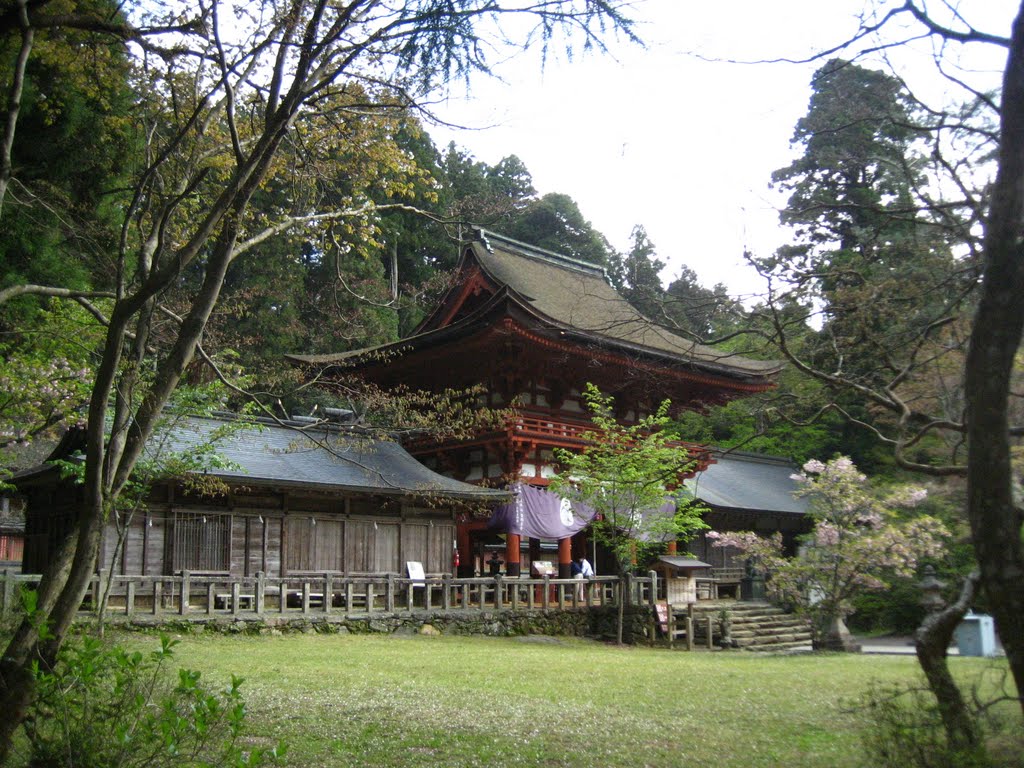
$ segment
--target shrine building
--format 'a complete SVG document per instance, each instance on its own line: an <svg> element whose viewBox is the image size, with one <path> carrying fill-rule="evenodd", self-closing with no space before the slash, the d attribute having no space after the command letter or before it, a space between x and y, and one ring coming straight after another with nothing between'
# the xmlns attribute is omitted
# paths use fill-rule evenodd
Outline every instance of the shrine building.
<svg viewBox="0 0 1024 768"><path fill-rule="evenodd" d="M675 410L698 410L773 388L781 362L755 360L695 343L650 322L613 289L602 268L509 239L488 231L476 230L473 240L464 246L454 282L439 304L408 338L383 346L335 354L290 356L290 360L330 377L357 373L382 388L399 386L436 392L482 386L480 405L510 410L511 416L502 426L462 441L419 441L405 447L431 469L469 483L508 486L516 482L543 489L555 473L553 449L583 449L581 434L593 428L581 393L588 382L616 398L616 417L629 424L653 412L667 398ZM565 524L560 530L556 511L553 522L525 532L509 525L497 532L486 521L463 515L457 522L459 576L470 576L482 567L480 543L489 532L505 534L505 570L509 576L520 575L521 536L529 538L529 561L538 560L540 538L557 540L559 576L567 577L573 554L583 554L579 526ZM710 449L693 444L691 450L701 470L714 461Z"/></svg>

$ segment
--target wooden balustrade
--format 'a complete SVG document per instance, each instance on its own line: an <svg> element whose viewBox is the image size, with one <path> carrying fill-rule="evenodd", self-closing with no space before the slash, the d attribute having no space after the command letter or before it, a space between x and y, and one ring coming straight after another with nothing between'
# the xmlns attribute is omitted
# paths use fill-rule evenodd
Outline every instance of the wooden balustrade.
<svg viewBox="0 0 1024 768"><path fill-rule="evenodd" d="M259 573L253 576L234 577L186 572L172 576L111 575L107 570L94 576L81 610L94 614L109 583L106 612L109 616L144 614L196 618L248 616L354 616L406 612L497 610L509 609L541 612L614 605L621 594L627 594L631 602L654 604L657 588L657 575L628 577L624 590L615 576L598 576L589 580L498 576L491 577L457 578L445 573L416 580L394 574L309 574L272 577ZM20 606L20 588L35 588L41 577L6 571L0 574L0 613L8 613Z"/></svg>

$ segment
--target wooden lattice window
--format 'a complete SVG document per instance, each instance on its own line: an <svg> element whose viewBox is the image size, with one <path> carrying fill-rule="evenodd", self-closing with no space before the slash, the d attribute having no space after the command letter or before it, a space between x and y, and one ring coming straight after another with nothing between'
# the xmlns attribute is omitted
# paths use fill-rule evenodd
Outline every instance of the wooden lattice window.
<svg viewBox="0 0 1024 768"><path fill-rule="evenodd" d="M226 572L230 570L230 543L231 515L225 514L198 512L174 512L174 525L172 562L174 571L187 570L201 572Z"/></svg>

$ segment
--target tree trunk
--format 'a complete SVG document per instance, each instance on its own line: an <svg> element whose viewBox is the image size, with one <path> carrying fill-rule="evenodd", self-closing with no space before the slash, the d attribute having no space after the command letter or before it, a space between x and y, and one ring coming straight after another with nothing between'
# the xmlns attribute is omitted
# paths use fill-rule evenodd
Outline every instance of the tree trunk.
<svg viewBox="0 0 1024 768"><path fill-rule="evenodd" d="M40 622L49 616L67 582L74 557L77 536L71 532L58 546L38 590L35 610L23 618L7 646L0 662L0 712L5 713L0 719L0 765L6 764L14 735L26 716L34 695L34 677L31 671L33 661L37 661L45 667L52 663L52 659L43 658L39 644L40 636L50 637L49 627L40 632Z"/></svg>
<svg viewBox="0 0 1024 768"><path fill-rule="evenodd" d="M982 742L975 721L967 707L959 688L951 676L947 661L948 648L955 630L972 603L979 575L977 570L966 579L957 601L940 612L929 614L915 633L915 647L917 658L931 690L936 699L949 745L956 751L977 749Z"/></svg>
<svg viewBox="0 0 1024 768"><path fill-rule="evenodd" d="M1000 141L997 177L991 192L991 203L984 239L985 269L980 299L973 326L965 373L965 390L968 450L968 510L973 542L981 574L981 585L988 598L1018 691L1024 693L1024 554L1021 542L1022 515L1013 502L1008 405L1012 373L1024 323L1024 261L1021 236L1024 223L1024 9L1015 18L1004 79L1000 119Z"/></svg>

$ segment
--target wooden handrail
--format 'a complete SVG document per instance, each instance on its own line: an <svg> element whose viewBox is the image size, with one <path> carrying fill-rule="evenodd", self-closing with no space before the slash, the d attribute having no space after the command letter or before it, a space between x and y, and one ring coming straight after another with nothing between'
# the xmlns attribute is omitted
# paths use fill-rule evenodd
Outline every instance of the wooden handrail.
<svg viewBox="0 0 1024 768"><path fill-rule="evenodd" d="M353 617L394 612L401 607L409 612L439 610L454 611L492 610L507 608L532 611L615 605L616 596L622 594L617 576L596 576L587 580L540 577L482 577L458 578L443 574L414 579L393 574L347 575L332 573L270 576L260 573L250 576L233 577L185 572L175 575L120 575L102 571L94 576L81 611L95 613L104 589L111 584L106 608L109 615L129 615L141 613L199 619L214 616L310 616L332 614ZM0 572L0 614L18 609L20 586L36 587L40 576ZM650 603L656 593L656 577L631 576L627 592L634 603Z"/></svg>

